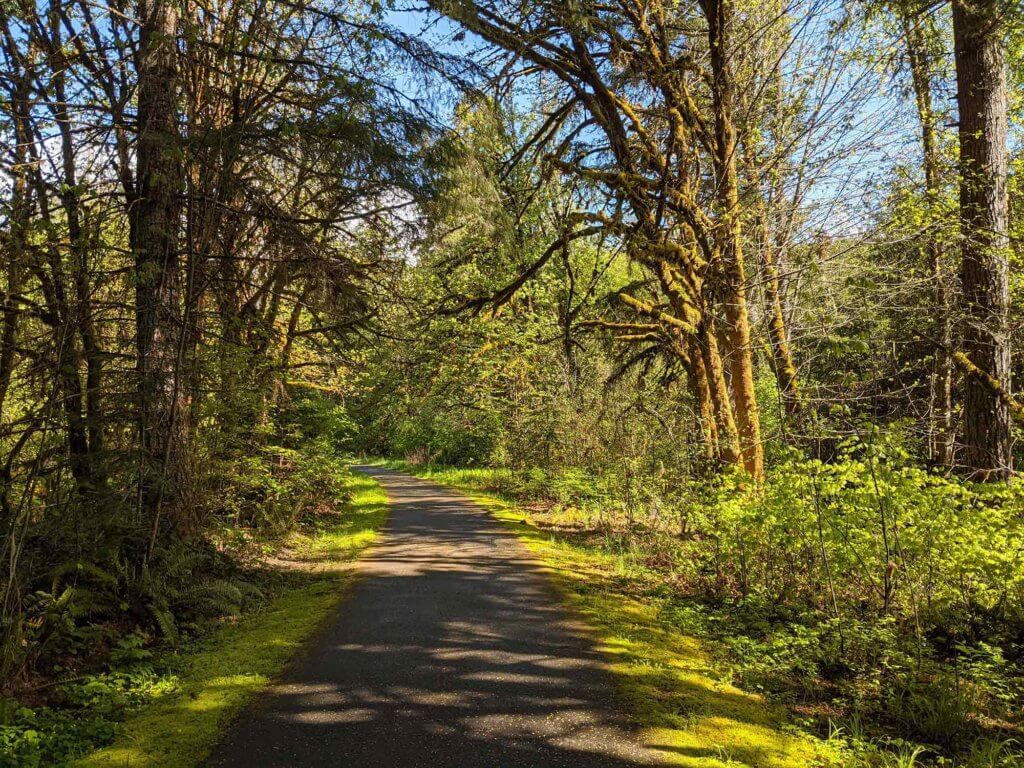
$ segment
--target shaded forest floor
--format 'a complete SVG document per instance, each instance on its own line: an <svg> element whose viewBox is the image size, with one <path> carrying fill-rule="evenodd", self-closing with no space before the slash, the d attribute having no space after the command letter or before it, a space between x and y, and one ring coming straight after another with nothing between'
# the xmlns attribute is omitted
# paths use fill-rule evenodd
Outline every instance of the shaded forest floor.
<svg viewBox="0 0 1024 768"><path fill-rule="evenodd" d="M251 543L244 549L250 559L240 567L265 596L255 609L235 617L220 617L173 647L154 644L134 635L122 640L106 662L99 662L96 670L63 683L55 681L32 701L25 695L0 732L0 766L26 768L72 765L82 768L184 768L198 764L219 737L228 721L273 678L345 596L352 562L372 542L387 517L386 499L377 482L365 476L354 474L345 476L346 498L325 504L317 515L287 535Z"/></svg>

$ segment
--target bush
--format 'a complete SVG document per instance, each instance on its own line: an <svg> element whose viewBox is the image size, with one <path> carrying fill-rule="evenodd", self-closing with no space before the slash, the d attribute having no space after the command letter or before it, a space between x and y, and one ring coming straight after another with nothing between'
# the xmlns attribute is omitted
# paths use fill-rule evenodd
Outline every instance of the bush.
<svg viewBox="0 0 1024 768"><path fill-rule="evenodd" d="M761 488L737 474L680 482L662 468L637 468L626 463L597 474L575 467L457 471L458 481L523 501L547 504L552 523L563 523L566 509L593 528L606 527L605 535L590 540L618 555L628 546L631 566L644 579L647 572L668 601L662 612L667 620L710 638L739 683L807 705L826 723L831 717L855 718L928 747L928 754L956 753L966 758L981 734L994 723L1018 723L1024 699L1024 483L978 486L915 466L898 435L868 434L868 438L844 442L830 462L809 459L796 452L782 454ZM1003 758L978 765L1002 765ZM535 514L544 522L543 506Z"/></svg>
<svg viewBox="0 0 1024 768"><path fill-rule="evenodd" d="M44 768L63 764L112 739L115 734L116 721L125 711L142 702L162 695L174 689L177 681L173 675L156 671L148 665L135 665L129 668L95 674L57 686L53 697L59 708L47 706L31 708L23 706L11 699L0 700L0 768Z"/></svg>
<svg viewBox="0 0 1024 768"><path fill-rule="evenodd" d="M450 411L442 407L433 408L430 403L426 403L417 414L399 424L390 442L390 449L393 454L405 458L416 465L436 462L447 465L468 466L487 464L497 448L498 426L484 415L471 422L459 419Z"/></svg>

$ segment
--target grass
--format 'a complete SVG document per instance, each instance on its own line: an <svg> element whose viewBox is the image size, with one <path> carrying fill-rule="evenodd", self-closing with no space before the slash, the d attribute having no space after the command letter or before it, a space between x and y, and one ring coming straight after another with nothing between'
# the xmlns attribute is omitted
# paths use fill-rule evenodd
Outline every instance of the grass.
<svg viewBox="0 0 1024 768"><path fill-rule="evenodd" d="M710 661L697 639L683 634L659 618L660 601L629 575L629 569L617 555L575 543L532 523L530 514L507 500L481 490L483 474L474 470L431 469L394 465L458 489L486 508L519 536L565 595L568 601L596 631L600 649L608 656L609 666L628 709L643 728L643 740L662 751L675 764L697 768L744 766L751 768L803 768L836 763L840 757L829 746L793 727L783 709L773 706L759 696L737 689Z"/></svg>
<svg viewBox="0 0 1024 768"><path fill-rule="evenodd" d="M126 718L114 743L73 763L74 768L192 768L205 758L233 716L281 672L302 644L315 633L327 615L342 601L352 578L343 568L314 569L310 577L271 600L264 610L218 630L184 655L174 690L145 704ZM352 483L353 497L335 523L314 534L295 538L290 545L297 560L331 566L354 559L373 539L387 517L386 498L378 483L367 476L355 475Z"/></svg>

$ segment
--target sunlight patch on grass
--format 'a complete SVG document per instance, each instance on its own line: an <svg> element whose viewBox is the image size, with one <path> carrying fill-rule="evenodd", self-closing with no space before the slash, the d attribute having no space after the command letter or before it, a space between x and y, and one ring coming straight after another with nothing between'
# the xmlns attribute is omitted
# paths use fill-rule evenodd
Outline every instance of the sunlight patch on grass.
<svg viewBox="0 0 1024 768"><path fill-rule="evenodd" d="M643 728L643 740L662 751L672 763L693 768L724 768L731 765L752 768L799 768L832 764L836 759L825 745L787 724L785 712L759 697L736 688L710 663L698 640L674 630L658 618L658 601L630 598L628 578L617 555L577 546L532 524L529 515L494 495L480 492L483 472L476 470L424 470L402 467L430 479L458 488L484 507L520 537L573 606L597 634L597 640L629 711Z"/></svg>
<svg viewBox="0 0 1024 768"><path fill-rule="evenodd" d="M127 718L115 743L74 762L74 768L193 768L210 752L232 717L275 677L344 597L352 579L334 572L286 591L270 602L266 609L223 628L201 642L184 660L176 691L145 706ZM374 479L359 474L352 476L352 499L339 516L337 524L308 539L309 556L327 560L352 559L371 543L387 517L387 505L384 491Z"/></svg>
<svg viewBox="0 0 1024 768"><path fill-rule="evenodd" d="M341 514L337 522L319 531L315 535L301 534L293 537L290 544L299 560L336 562L343 563L352 559L373 542L387 515L387 502L385 493L378 483L368 476L354 472L353 501Z"/></svg>

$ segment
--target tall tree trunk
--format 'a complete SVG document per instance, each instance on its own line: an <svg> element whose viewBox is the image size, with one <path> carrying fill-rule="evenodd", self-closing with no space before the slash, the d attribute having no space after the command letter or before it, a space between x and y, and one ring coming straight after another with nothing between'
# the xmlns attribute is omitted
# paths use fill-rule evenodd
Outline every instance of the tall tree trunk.
<svg viewBox="0 0 1024 768"><path fill-rule="evenodd" d="M780 69L773 66L753 103L745 106L747 113L756 115L758 128L747 132L742 142L744 174L754 197L753 205L756 263L758 268L769 347L768 357L776 382L785 416L796 417L801 409L798 376L792 352L783 303L780 267L787 252L789 222L783 210L785 194L779 162L763 157L759 150L766 137L774 135L776 144L785 142L785 137L792 132L790 110L784 108L786 90ZM778 50L784 43L770 35L764 35L753 54L771 61L780 55ZM762 116L757 116L756 107L762 98L775 107ZM776 14L782 11L781 4L777 4Z"/></svg>
<svg viewBox="0 0 1024 768"><path fill-rule="evenodd" d="M79 370L81 366L81 355L75 333L70 309L61 285L58 295L58 321L54 326L54 334L57 340L56 349L57 374L61 385L61 398L66 420L66 437L70 469L80 495L86 498L92 496L95 491L88 442L87 421L84 410L84 396ZM58 274L55 284L60 286Z"/></svg>
<svg viewBox="0 0 1024 768"><path fill-rule="evenodd" d="M964 307L963 351L974 364L1010 391L1008 213L1007 101L1004 36L1001 0L954 0L953 23L959 118L960 174L961 275ZM1011 417L1009 405L975 376L964 381L964 465L977 479L1006 479L1012 472L1011 441Z"/></svg>
<svg viewBox="0 0 1024 768"><path fill-rule="evenodd" d="M705 458L712 461L719 456L718 433L718 428L715 418L715 410L707 372L700 346L695 337L690 336L688 346L688 357L691 362L688 374L692 396L696 405L699 424L705 449Z"/></svg>
<svg viewBox="0 0 1024 768"><path fill-rule="evenodd" d="M68 463L78 491L84 497L92 495L93 485L84 404L84 396L80 377L81 357L76 326L77 320L69 298L64 267L63 238L48 238L41 250L46 258L35 266L46 309L44 322L52 329L53 364L59 404L66 418L64 436L68 452ZM48 187L41 172L38 148L44 142L41 135L34 132L28 145L32 168L31 177L39 218L53 231L58 231L60 216L56 216L50 205Z"/></svg>
<svg viewBox="0 0 1024 768"><path fill-rule="evenodd" d="M86 452L82 460L87 463L85 475L90 483L89 492L93 493L106 483L98 457L103 448L103 416L100 405L103 382L102 350L95 327L88 269L88 233L83 223L75 154L64 72L55 51L51 51L51 69L56 74L51 78L56 98L52 109L60 133L63 182L60 198L67 224L70 249L70 264L74 286L74 302L68 301L68 325L76 330L81 342L81 354L76 353L72 383L85 407ZM55 47L61 46L61 31L58 14L53 12L52 42ZM86 371L85 390L82 391L78 371L79 357L84 358Z"/></svg>
<svg viewBox="0 0 1024 768"><path fill-rule="evenodd" d="M309 289L305 288L296 299L290 310L288 323L283 342L279 355L278 370L275 380L276 381L274 399L275 403L284 402L287 397L287 391L288 371L291 364L291 354Z"/></svg>
<svg viewBox="0 0 1024 768"><path fill-rule="evenodd" d="M136 346L138 381L138 426L144 463L140 486L140 503L152 524L149 551L153 549L161 523L162 508L166 506L173 514L178 511L186 485L184 406L178 378L181 287L178 241L182 181L177 112L178 67L176 41L179 14L172 0L141 0L138 10L141 24L138 60L138 135L136 153L136 199L131 203L130 232L135 261L136 305Z"/></svg>
<svg viewBox="0 0 1024 768"><path fill-rule="evenodd" d="M722 299L725 309L725 330L729 345L727 350L738 435L744 469L759 481L764 474L764 458L760 432L760 416L754 388L753 361L744 270L736 150L736 132L732 115L734 87L728 49L732 23L732 0L705 0L704 7L707 18L712 72L716 142L715 161L718 200L721 220L717 238L721 262Z"/></svg>
<svg viewBox="0 0 1024 768"><path fill-rule="evenodd" d="M942 345L936 350L930 384L929 435L929 452L932 463L946 467L952 464L953 434L952 420L953 416L953 365L949 350L953 347L951 314L943 267L943 246L937 231L940 175L940 162L937 131L937 119L934 111L931 77L932 65L929 50L929 37L932 32L930 17L904 4L899 10L920 126L926 204L928 208L928 235L924 248L929 273L933 283L933 300L936 312L933 332Z"/></svg>
<svg viewBox="0 0 1024 768"><path fill-rule="evenodd" d="M28 175L28 146L31 139L28 122L29 84L27 73L21 72L15 79L11 106L14 117L14 141L10 208L11 212L7 236L6 259L2 266L7 281L3 289L2 320L0 324L0 436L5 422L4 407L17 359L15 354L21 311L20 304L25 268L26 233L31 207L29 198Z"/></svg>

